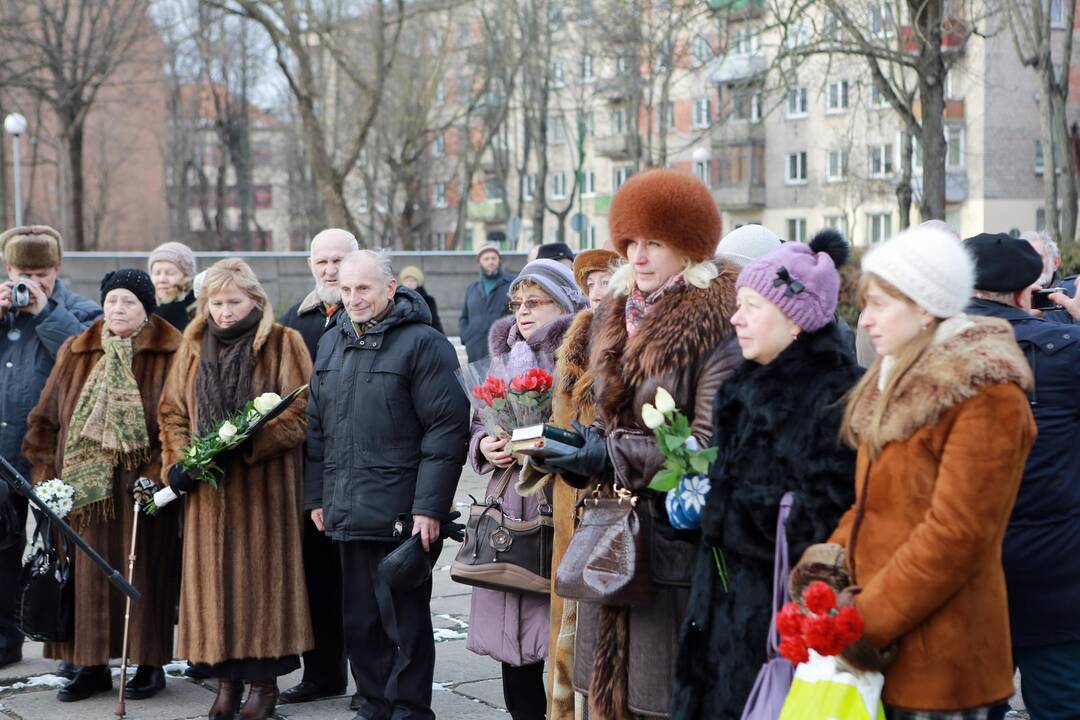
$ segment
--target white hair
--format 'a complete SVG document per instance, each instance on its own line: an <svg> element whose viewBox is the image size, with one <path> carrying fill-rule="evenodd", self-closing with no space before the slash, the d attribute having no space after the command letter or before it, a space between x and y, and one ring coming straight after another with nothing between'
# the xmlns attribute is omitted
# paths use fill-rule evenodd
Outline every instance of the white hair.
<svg viewBox="0 0 1080 720"><path fill-rule="evenodd" d="M1020 239L1028 242L1034 244L1034 242L1041 242L1052 260L1060 257L1060 251L1058 245L1052 238L1049 232L1045 231L1026 231L1020 235Z"/></svg>
<svg viewBox="0 0 1080 720"><path fill-rule="evenodd" d="M365 260L373 263L381 278L385 285L389 285L395 278L394 272L392 266L390 254L384 251L380 250L361 249L350 252L343 258L340 266L342 269L349 264Z"/></svg>

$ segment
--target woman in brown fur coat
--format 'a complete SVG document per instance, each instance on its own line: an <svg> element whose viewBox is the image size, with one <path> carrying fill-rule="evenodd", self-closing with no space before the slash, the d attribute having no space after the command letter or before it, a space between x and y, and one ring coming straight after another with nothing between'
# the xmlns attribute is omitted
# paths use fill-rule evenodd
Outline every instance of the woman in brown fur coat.
<svg viewBox="0 0 1080 720"><path fill-rule="evenodd" d="M308 382L311 372L310 356L299 333L274 322L269 300L249 266L239 259L225 259L207 271L197 316L188 327L160 405L162 456L171 488L187 493L180 610L179 655L209 666L213 676L219 678L218 694L209 713L210 719L225 720L235 717L246 681L252 684L240 718L269 718L277 701L277 677L299 668L299 654L313 647L301 556L303 449L306 426L304 403L297 401L223 461L224 479L214 488L185 474L177 463L184 447L219 421L232 416L249 400L267 391L283 395Z"/></svg>
<svg viewBox="0 0 1080 720"><path fill-rule="evenodd" d="M127 567L134 507L131 488L138 477L158 480L161 460L156 409L181 336L169 323L152 313L156 303L151 279L141 269L109 272L101 283L104 318L63 344L38 403L30 414L22 452L31 464L34 484L58 477L76 488L75 507L68 519L87 542L115 568ZM164 687L163 665L172 659L174 606L178 585L178 513L172 507L142 522L135 550L137 559L133 581L143 598L132 605L130 652L140 668L124 692L131 699L148 699ZM108 662L122 653L124 599L84 553L75 553L75 617L73 638L65 643L47 643L44 656L83 666L70 683L58 692L60 701L77 701L112 688Z"/></svg>
<svg viewBox="0 0 1080 720"><path fill-rule="evenodd" d="M610 209L611 242L628 264L613 275L608 295L593 313L588 344L588 371L591 376L599 421L585 430L586 444L581 451L545 462L565 480L583 487L599 483L610 489L616 478L639 497L638 512L648 514L646 542L651 558L654 600L649 606L630 608L578 605L575 688L589 692L589 717L600 720L625 720L639 714L663 717L669 713L677 631L685 611L694 552L693 539L673 530L667 522L662 495L646 488L664 461L640 414L643 403L653 401L658 386L667 389L691 422L693 434L703 447L710 445L712 404L718 387L741 359L728 318L734 313L734 284L739 268L711 262L720 236L720 215L707 189L691 175L669 170L652 170L635 176L620 189Z"/></svg>

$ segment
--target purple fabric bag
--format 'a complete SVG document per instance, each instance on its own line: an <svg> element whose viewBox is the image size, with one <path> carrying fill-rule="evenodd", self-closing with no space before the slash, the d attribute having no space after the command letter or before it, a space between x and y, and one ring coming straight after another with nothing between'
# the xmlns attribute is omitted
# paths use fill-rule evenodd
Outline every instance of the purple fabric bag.
<svg viewBox="0 0 1080 720"><path fill-rule="evenodd" d="M794 501L794 493L788 492L781 498L777 527L774 562L773 605L768 634L766 661L759 673L741 716L741 720L778 720L791 686L795 669L791 662L778 654L779 636L775 626L776 615L785 603L790 564L785 531L785 524Z"/></svg>

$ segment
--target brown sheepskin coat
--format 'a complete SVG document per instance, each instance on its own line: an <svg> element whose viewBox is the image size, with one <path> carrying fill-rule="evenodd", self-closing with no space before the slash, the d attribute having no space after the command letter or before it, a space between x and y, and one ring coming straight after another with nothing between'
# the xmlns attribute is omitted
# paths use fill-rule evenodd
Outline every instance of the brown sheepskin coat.
<svg viewBox="0 0 1080 720"><path fill-rule="evenodd" d="M255 658L269 659L301 653L313 647L301 551L303 462L302 447L306 431L305 404L301 398L257 433L245 455L225 468L225 477L216 489L203 483L186 498L178 654L192 661L214 664L227 660ZM202 340L208 320L201 314L188 326L160 405L163 478L197 428L195 386ZM312 368L310 355L299 333L274 322L271 314L266 312L255 334L254 347L256 361L252 382L254 395L274 391L282 396L309 381Z"/></svg>
<svg viewBox="0 0 1080 720"><path fill-rule="evenodd" d="M139 476L158 481L161 467L161 449L158 439L157 406L182 336L165 319L152 315L148 324L133 339L132 371L139 387L150 440L149 460L136 469L117 468L113 476L114 517L110 520L93 517L81 535L108 562L126 575L134 508L130 488ZM133 583L143 597L132 605L130 652L134 663L161 666L173 658L173 627L179 582L178 507L166 507L154 518L140 518ZM31 478L35 484L63 475L63 450L71 417L89 374L103 356L101 337L104 320L99 320L82 333L67 340L59 350L55 364L39 400L29 416L22 452L32 467ZM85 554L72 549L75 555L75 635L69 642L46 644L44 656L86 666L101 665L122 654L124 599Z"/></svg>
<svg viewBox="0 0 1080 720"><path fill-rule="evenodd" d="M901 381L882 420L883 440L888 443L872 463L864 446L859 448L856 470L856 505L844 515L830 542L845 545L854 582L863 588L855 603L865 619L865 638L880 647L898 643L897 657L885 671L884 702L910 710L950 711L974 708L1006 700L1014 691L1006 586L1001 561L1002 540L1036 429L1024 388L1030 385L1031 371L1007 321L959 316L941 325L932 345ZM853 423L856 432L869 425L877 392L856 407Z"/></svg>
<svg viewBox="0 0 1080 720"><path fill-rule="evenodd" d="M729 319L735 311L735 284L740 268L727 262L719 266L719 275L705 290L688 286L657 300L632 337L628 337L625 320L626 296L609 294L596 310L591 326L589 362L598 414L606 433L609 456L617 474L641 499L637 508L645 514L646 538L655 590L652 604L626 611L604 607L599 613L579 603L575 666L575 688L589 691L589 716L594 720L625 720L635 713L666 717L670 711L677 636L687 605L695 548L692 537L680 537L668 525L662 495L646 488L664 462L653 435L640 416L642 404L654 402L657 387L665 387L690 421L693 434L703 448L711 444L713 402L718 388L742 360ZM585 662L593 670L588 681L579 671ZM602 478L610 486L614 476Z"/></svg>

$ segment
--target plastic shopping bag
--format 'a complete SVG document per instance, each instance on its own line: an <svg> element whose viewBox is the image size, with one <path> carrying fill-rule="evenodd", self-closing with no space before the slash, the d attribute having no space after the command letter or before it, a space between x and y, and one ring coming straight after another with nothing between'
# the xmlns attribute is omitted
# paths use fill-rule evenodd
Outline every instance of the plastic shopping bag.
<svg viewBox="0 0 1080 720"><path fill-rule="evenodd" d="M819 655L810 649L810 660L797 666L790 690L778 720L885 720L884 708L881 702L881 694L884 682L883 674L874 672L855 672L849 669L836 657Z"/></svg>

